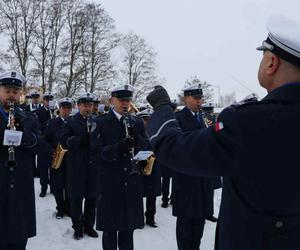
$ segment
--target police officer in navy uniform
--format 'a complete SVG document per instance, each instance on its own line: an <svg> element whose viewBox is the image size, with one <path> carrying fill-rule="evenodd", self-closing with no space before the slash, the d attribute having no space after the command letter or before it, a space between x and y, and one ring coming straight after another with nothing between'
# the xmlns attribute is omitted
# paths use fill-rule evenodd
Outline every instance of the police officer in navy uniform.
<svg viewBox="0 0 300 250"><path fill-rule="evenodd" d="M136 154L139 150L149 148L149 143L146 138L143 122L140 118L131 115L127 115L133 95L133 87L130 85L122 85L111 90L111 104L115 107L106 114L98 118L96 129L92 137L92 145L93 151L97 158L100 169L99 183L100 185L100 193L97 200L97 229L103 231L102 244L104 250L115 250L119 247L120 250L133 250L133 230L144 227L143 208L143 197L142 176L137 174L133 174L135 163L131 160L132 154ZM128 122L131 126L125 126ZM128 132L126 137L126 127ZM134 148L134 153L131 149Z"/></svg>
<svg viewBox="0 0 300 250"><path fill-rule="evenodd" d="M299 247L300 224L299 167L299 152L300 130L295 125L300 123L300 56L300 23L281 16L274 16L269 19L268 25L269 33L268 37L258 49L263 51L263 55L258 72L258 78L261 86L267 90L268 94L260 101L254 101L241 103L225 109L220 115L215 126L202 130L197 130L191 133L183 133L169 106L170 100L166 91L161 86L149 94L148 99L155 109L148 127L151 143L154 148L156 156L164 163L180 172L196 176L223 176L223 191L216 237L215 250L293 250Z"/></svg>
<svg viewBox="0 0 300 250"><path fill-rule="evenodd" d="M2 145L0 151L0 249L21 250L25 250L28 238L36 236L36 225L33 176L32 169L32 157L35 153L37 146L37 138L36 134L38 126L37 122L31 114L27 114L18 107L22 86L25 81L24 76L17 72L13 71L5 72L0 75L0 132L0 141L3 142L4 134L4 130L8 129L10 102L15 104L13 113L15 118L10 120L12 125L19 131L23 132L20 146L14 146L14 153L16 164L8 164L8 146Z"/></svg>
<svg viewBox="0 0 300 250"><path fill-rule="evenodd" d="M158 161L156 159L152 167L152 171L150 175L144 175L143 178L143 191L143 196L146 197L146 203L145 216L146 220L145 223L151 227L156 228L157 226L156 221L155 223L156 205L156 197L161 196L161 167ZM148 107L147 108L140 112L136 114L139 117L143 120L145 128L146 130L147 124L153 112L153 110Z"/></svg>
<svg viewBox="0 0 300 250"><path fill-rule="evenodd" d="M100 101L95 95L93 102L93 115L96 116L100 116L99 107Z"/></svg>
<svg viewBox="0 0 300 250"><path fill-rule="evenodd" d="M31 102L31 97L32 99L31 94L29 94L29 93L25 95L25 99L23 103L18 106L24 110L26 110L26 108Z"/></svg>
<svg viewBox="0 0 300 250"><path fill-rule="evenodd" d="M25 108L26 111L31 112L36 112L36 110L37 110L42 107L42 106L39 100L40 98L40 93L38 91L34 91L34 92L30 94L31 98L31 103L28 104Z"/></svg>
<svg viewBox="0 0 300 250"><path fill-rule="evenodd" d="M39 196L42 198L46 196L46 193L48 188L49 180L49 170L51 162L51 148L49 144L45 141L45 132L47 125L48 121L52 118L53 118L53 112L49 106L49 102L53 100L54 96L49 92L45 92L43 96L43 106L37 109L36 112L39 122L40 137L39 138L40 144L44 146L39 148L38 157L38 167L40 174L40 179L41 191Z"/></svg>
<svg viewBox="0 0 300 250"><path fill-rule="evenodd" d="M60 141L64 149L69 150L66 157L67 163L67 192L70 200L71 210L71 215L74 232L74 239L78 240L82 238L84 233L91 237L95 238L99 236L93 228L95 221L96 198L97 192L96 182L97 180L97 166L93 162L90 147L90 134L95 128L96 124L92 116L93 100L93 95L90 93L86 93L78 97L77 102L79 112L74 115L67 118L62 130ZM83 199L84 201L84 211L82 211Z"/></svg>
<svg viewBox="0 0 300 250"><path fill-rule="evenodd" d="M57 211L56 216L57 219L61 219L65 215L70 215L70 207L69 200L67 196L66 185L67 187L66 172L66 159L67 151L63 157L60 167L56 169L52 167L50 169L50 184L51 190L54 195L56 203L56 207ZM59 100L59 116L50 120L49 121L47 127L45 131L45 138L51 147L52 162L54 157L59 157L54 155L54 153L60 143L60 139L63 125L66 119L70 115L72 108L72 99L67 97Z"/></svg>
<svg viewBox="0 0 300 250"><path fill-rule="evenodd" d="M213 196L213 179L199 176L190 176L182 173L174 172L173 175L173 215L177 217L176 230L177 244L179 250L195 250L200 249L200 244L204 229L205 219L212 219L212 214L213 204L210 204ZM202 115L201 108L203 102L201 84L194 84L183 89L184 99L186 106L180 111L175 113L176 118L182 130L187 132L204 129L206 126L204 119ZM198 165L202 164L201 157L199 159Z"/></svg>

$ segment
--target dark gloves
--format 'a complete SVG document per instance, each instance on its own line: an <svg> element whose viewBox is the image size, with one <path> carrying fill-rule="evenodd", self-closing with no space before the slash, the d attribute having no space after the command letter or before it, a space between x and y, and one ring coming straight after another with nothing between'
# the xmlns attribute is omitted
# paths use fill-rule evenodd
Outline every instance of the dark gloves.
<svg viewBox="0 0 300 250"><path fill-rule="evenodd" d="M15 118L14 120L15 126L18 131L24 131L25 122L26 116L25 112L22 112L19 108L15 109L14 118Z"/></svg>
<svg viewBox="0 0 300 250"><path fill-rule="evenodd" d="M129 154L131 150L134 146L134 140L131 138L125 138L121 140L118 144L118 150L120 155Z"/></svg>
<svg viewBox="0 0 300 250"><path fill-rule="evenodd" d="M87 132L83 134L80 139L80 145L84 147L88 147L90 142L90 133Z"/></svg>
<svg viewBox="0 0 300 250"><path fill-rule="evenodd" d="M170 98L166 90L161 86L155 86L154 90L151 92L149 94L146 99L154 109L158 108L159 106L166 105L171 105L171 103Z"/></svg>

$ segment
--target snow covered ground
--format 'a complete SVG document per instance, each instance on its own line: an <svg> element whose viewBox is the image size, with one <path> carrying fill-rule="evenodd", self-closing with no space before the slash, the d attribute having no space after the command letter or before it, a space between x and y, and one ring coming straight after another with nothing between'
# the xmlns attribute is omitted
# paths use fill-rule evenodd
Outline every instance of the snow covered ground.
<svg viewBox="0 0 300 250"><path fill-rule="evenodd" d="M58 220L55 217L55 201L53 196L49 192L45 198L38 197L40 189L39 180L35 178L37 223L37 236L29 240L27 247L28 250L80 250L84 249L93 250L102 250L101 241L101 232L99 232L99 238L95 239L85 236L81 240L77 241L73 239L73 231L70 218L65 218ZM158 228L151 228L147 226L141 230L136 230L134 234L134 242L136 250L177 250L175 231L175 218L171 214L171 207L165 209L160 207L160 198L157 199L157 210L156 221L158 225ZM214 244L215 223L206 222L204 234L202 239L201 250L213 250ZM215 215L218 214L221 195L221 191L220 189L215 192Z"/></svg>

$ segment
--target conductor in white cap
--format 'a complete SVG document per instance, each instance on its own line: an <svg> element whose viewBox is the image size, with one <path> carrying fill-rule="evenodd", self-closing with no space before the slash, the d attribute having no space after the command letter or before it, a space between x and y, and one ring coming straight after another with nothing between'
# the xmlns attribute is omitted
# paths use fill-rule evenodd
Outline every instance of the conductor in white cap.
<svg viewBox="0 0 300 250"><path fill-rule="evenodd" d="M189 133L183 133L174 117L170 105L170 99L165 89L161 87L154 90L147 98L155 110L148 127L151 143L158 159L164 164L180 172L194 176L223 176L223 192L217 229L215 250L293 250L299 248L300 222L300 200L299 191L300 171L299 164L300 156L299 151L300 131L294 124L300 124L300 24L286 18L277 16L271 18L268 25L269 33L268 37L258 49L264 52L258 72L259 84L269 92L261 101L255 101L234 106L226 109L221 113L215 126Z"/></svg>

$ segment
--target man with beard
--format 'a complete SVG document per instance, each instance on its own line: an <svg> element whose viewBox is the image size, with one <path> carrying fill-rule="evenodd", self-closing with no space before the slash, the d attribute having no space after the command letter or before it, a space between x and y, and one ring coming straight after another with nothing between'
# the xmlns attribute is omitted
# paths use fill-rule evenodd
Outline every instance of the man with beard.
<svg viewBox="0 0 300 250"><path fill-rule="evenodd" d="M7 250L26 250L27 239L36 235L36 225L33 176L32 169L32 158L36 152L37 142L36 134L38 126L37 121L30 113L26 113L18 107L22 86L25 82L24 76L14 70L0 74L0 138L1 144L4 140L4 130L9 129L23 132L20 146L13 146L13 153L10 155L15 157L15 161L8 161L9 155L9 146L2 145L0 151L0 249Z"/></svg>

